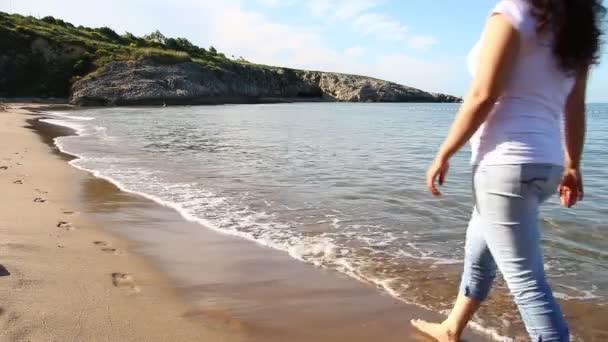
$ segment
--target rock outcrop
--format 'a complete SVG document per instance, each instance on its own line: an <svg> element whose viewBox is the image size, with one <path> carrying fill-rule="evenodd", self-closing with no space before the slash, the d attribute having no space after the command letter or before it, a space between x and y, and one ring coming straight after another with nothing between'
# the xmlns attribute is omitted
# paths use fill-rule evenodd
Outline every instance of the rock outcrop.
<svg viewBox="0 0 608 342"><path fill-rule="evenodd" d="M207 65L191 62L186 62L170 65L162 64L149 60L142 60L134 62L112 62L101 70L73 83L70 102L76 105L132 105L183 104L255 103L272 102L319 101L364 102L460 102L459 98L447 95L429 93L414 88L372 78L361 76L260 66L234 63L222 65Z"/></svg>

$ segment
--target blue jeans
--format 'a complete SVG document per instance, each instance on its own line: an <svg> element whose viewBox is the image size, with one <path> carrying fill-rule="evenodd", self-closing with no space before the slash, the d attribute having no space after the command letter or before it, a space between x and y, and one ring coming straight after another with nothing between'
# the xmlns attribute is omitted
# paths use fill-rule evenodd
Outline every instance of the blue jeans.
<svg viewBox="0 0 608 342"><path fill-rule="evenodd" d="M463 295L481 302L487 297L498 268L502 274L513 296L532 341L536 342L569 341L569 332L559 307L545 278L542 253L540 244L539 215L539 206L555 193L559 184L563 170L561 166L546 164L525 164L521 165L500 165L475 167L473 174L473 187L475 199L475 207L467 230L464 269L461 285Z"/></svg>

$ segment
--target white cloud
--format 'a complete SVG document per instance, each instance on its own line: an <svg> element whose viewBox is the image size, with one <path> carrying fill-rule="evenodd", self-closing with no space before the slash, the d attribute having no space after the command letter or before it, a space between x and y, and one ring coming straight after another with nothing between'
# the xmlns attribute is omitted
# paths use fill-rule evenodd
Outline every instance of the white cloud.
<svg viewBox="0 0 608 342"><path fill-rule="evenodd" d="M309 0L307 4L308 5L308 9L313 16L321 17L330 15L332 11L336 5L335 0Z"/></svg>
<svg viewBox="0 0 608 342"><path fill-rule="evenodd" d="M277 7L283 2L280 0L258 0L259 3L264 6L269 7Z"/></svg>
<svg viewBox="0 0 608 342"><path fill-rule="evenodd" d="M368 13L359 15L355 20L353 24L356 31L364 35L373 35L386 40L401 41L406 38L407 28L398 21L388 19L384 16L376 13Z"/></svg>
<svg viewBox="0 0 608 342"><path fill-rule="evenodd" d="M381 4L378 0L310 0L308 3L309 10L313 16L320 17L325 17L340 21L349 22L351 26L356 32L366 36L371 35L386 40L401 41L406 38L407 27L397 20L388 17L373 10Z"/></svg>
<svg viewBox="0 0 608 342"><path fill-rule="evenodd" d="M225 51L229 54L241 55L250 60L261 63L281 65L288 61L291 65L294 61L300 61L306 56L313 56L330 52L320 46L321 37L318 31L312 27L298 27L272 22L261 13L242 8L238 1L234 1L229 5L224 2L222 6L208 8L206 23L209 34L220 51Z"/></svg>
<svg viewBox="0 0 608 342"><path fill-rule="evenodd" d="M408 39L408 45L414 49L420 51L426 51L430 49L432 47L437 44L437 41L435 37L428 35L416 35Z"/></svg>
<svg viewBox="0 0 608 342"><path fill-rule="evenodd" d="M364 55L366 51L365 48L364 48L360 46L356 46L346 49L344 52L345 55L354 58L358 58Z"/></svg>
<svg viewBox="0 0 608 342"><path fill-rule="evenodd" d="M300 0L256 0L259 4L265 7L270 8L274 8L292 6Z"/></svg>
<svg viewBox="0 0 608 342"><path fill-rule="evenodd" d="M334 18L343 19L341 20L352 18L376 7L380 4L375 0L309 0L306 4L312 15L317 16L329 16Z"/></svg>

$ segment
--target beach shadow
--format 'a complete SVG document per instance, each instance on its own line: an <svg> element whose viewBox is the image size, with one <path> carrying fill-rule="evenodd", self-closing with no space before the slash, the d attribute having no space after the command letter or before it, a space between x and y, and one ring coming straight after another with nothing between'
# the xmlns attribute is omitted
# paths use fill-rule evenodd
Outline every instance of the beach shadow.
<svg viewBox="0 0 608 342"><path fill-rule="evenodd" d="M10 273L1 263L0 265L0 277L9 276L10 274Z"/></svg>
<svg viewBox="0 0 608 342"><path fill-rule="evenodd" d="M36 114L32 114L38 116L35 118L26 120L27 124L22 126L37 133L42 141L50 147L55 154L67 161L75 160L75 156L62 152L58 149L54 142L54 138L65 136L75 135L76 131L71 128L51 124L40 120L47 118Z"/></svg>

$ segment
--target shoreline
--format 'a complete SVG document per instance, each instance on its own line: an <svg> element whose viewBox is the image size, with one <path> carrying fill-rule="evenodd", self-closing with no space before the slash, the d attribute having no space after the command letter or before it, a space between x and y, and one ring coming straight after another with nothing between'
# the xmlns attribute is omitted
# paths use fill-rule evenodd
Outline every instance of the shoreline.
<svg viewBox="0 0 608 342"><path fill-rule="evenodd" d="M99 222L84 214L81 186L88 176L66 164L67 155L58 156L55 149L44 144L28 122L30 112L11 106L0 114L3 144L0 153L2 168L0 175L4 191L0 213L0 257L3 269L0 290L1 306L0 323L3 327L0 338L7 341L39 341L62 340L85 341L132 341L201 340L240 341L239 333L220 330L197 318L184 316L189 308L177 295L170 283L145 258L129 253L132 243L101 228L104 222ZM145 318L140 312L150 312Z"/></svg>
<svg viewBox="0 0 608 342"><path fill-rule="evenodd" d="M104 230L127 240L125 250L143 258L160 269L161 277L170 278L162 280L177 293L176 301L190 302L189 308L181 317L194 318L218 327L223 334L244 336L253 341L281 341L287 338L294 341L323 340L331 341L344 338L355 341L366 341L372 338L379 338L384 341L402 340L408 336L417 337L409 327L408 320L415 317L438 319L439 315L398 301L391 297L379 293L376 288L353 280L343 275L298 262L281 253L244 240L217 233L193 223L186 222L177 212L136 195L121 191L108 181L93 176L71 167L70 168L87 180L83 192L92 198L84 202L95 202L105 196L120 196L120 201L89 203L89 208L83 210L83 215L103 224ZM193 256L161 256L157 254L158 248L166 248L168 244L159 245L157 241L148 241L136 232L116 231L117 221L129 221L126 212L140 211L138 220L157 221L172 227L173 231L193 229L207 230L202 239L207 242L206 251L196 259L222 259L223 264L240 270L241 274L233 275L209 265L210 261L202 262L196 266L206 266L215 273L199 279L195 282L179 280L178 268L187 268L184 262ZM277 269L257 279L258 275L248 275L248 270L242 267L253 263L263 268ZM255 310L257 317L252 317L252 309L241 309L239 302L252 302L252 297L262 296ZM39 136L57 152L63 154L63 163L70 159L52 143L54 137L48 133ZM210 297L220 304L212 308L206 303L201 303L201 297ZM483 341L479 334L469 335L469 341ZM273 285L271 290L258 286L265 282ZM283 299L285 303L272 303L275 296ZM307 330L316 330L320 332L312 337ZM106 205L120 207L108 212ZM213 288L215 283L222 283L224 288ZM302 285L312 278L316 284ZM57 135L66 135L66 128ZM59 127L48 123L39 122L45 125ZM329 302L335 308L327 308ZM170 233L163 238L172 238ZM145 222L139 226L152 224ZM298 312L303 307L305 312Z"/></svg>

